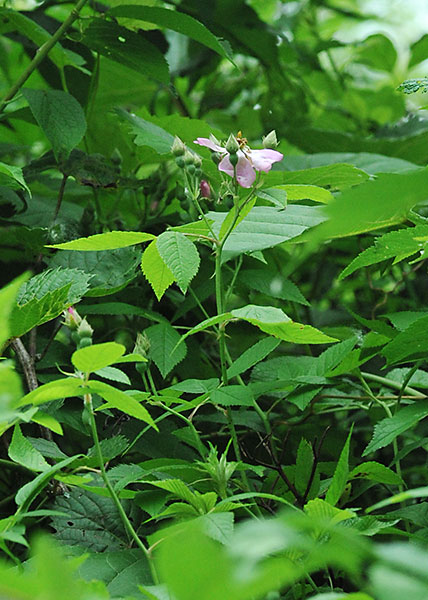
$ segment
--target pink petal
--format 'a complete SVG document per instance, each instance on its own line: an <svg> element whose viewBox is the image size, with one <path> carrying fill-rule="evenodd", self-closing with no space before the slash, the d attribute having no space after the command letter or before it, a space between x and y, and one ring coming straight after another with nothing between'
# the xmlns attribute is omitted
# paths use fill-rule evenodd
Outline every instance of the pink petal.
<svg viewBox="0 0 428 600"><path fill-rule="evenodd" d="M252 185L256 177L256 174L250 162L241 151L238 151L238 162L236 168L236 174L238 183L241 187L248 188ZM232 177L234 174L234 169L227 154L218 165L219 170L226 173Z"/></svg>
<svg viewBox="0 0 428 600"><path fill-rule="evenodd" d="M199 145L207 147L212 150L216 152L218 152L225 153L225 149L221 147L216 144L211 140L208 138L198 138L193 142Z"/></svg>
<svg viewBox="0 0 428 600"><path fill-rule="evenodd" d="M283 160L283 154L275 150L269 149L261 149L259 150L252 150L249 154L250 158L255 169L258 171L268 172L271 168L273 163Z"/></svg>

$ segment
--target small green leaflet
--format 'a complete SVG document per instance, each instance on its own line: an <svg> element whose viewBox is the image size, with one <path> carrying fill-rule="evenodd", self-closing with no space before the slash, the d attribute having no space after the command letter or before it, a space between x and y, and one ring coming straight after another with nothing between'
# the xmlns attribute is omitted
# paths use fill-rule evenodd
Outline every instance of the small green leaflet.
<svg viewBox="0 0 428 600"><path fill-rule="evenodd" d="M349 449L352 432L353 427L352 427L341 453L332 479L326 495L326 502L334 506L337 504L345 489L349 473Z"/></svg>
<svg viewBox="0 0 428 600"><path fill-rule="evenodd" d="M131 132L135 134L134 143L138 146L147 146L152 148L159 154L170 154L172 145L174 141L174 136L158 125L128 112L119 108L115 111L120 120L131 124Z"/></svg>
<svg viewBox="0 0 428 600"><path fill-rule="evenodd" d="M173 231L166 231L159 236L156 241L156 246L160 256L170 270L178 284L184 294L190 282L196 274L199 268L200 260L199 254L196 247L184 234Z"/></svg>
<svg viewBox="0 0 428 600"><path fill-rule="evenodd" d="M123 248L155 239L154 235L147 233L139 232L117 231L112 231L83 238L79 238L68 242L52 245L47 245L47 247L66 250L87 251L114 250L112 249Z"/></svg>
<svg viewBox="0 0 428 600"><path fill-rule="evenodd" d="M145 333L150 342L149 357L156 365L161 373L162 377L166 377L171 370L186 357L187 349L185 343L180 343L181 337L177 332L170 324L165 322L152 326L145 330Z"/></svg>
<svg viewBox="0 0 428 600"><path fill-rule="evenodd" d="M158 251L156 241L152 241L147 247L143 253L141 261L141 269L147 280L150 284L159 302L160 301L165 291L175 280L174 276L169 268L163 260Z"/></svg>
<svg viewBox="0 0 428 600"><path fill-rule="evenodd" d="M26 183L23 174L22 169L16 166L8 165L0 161L0 186L4 186L8 187L12 189L22 189L28 192L31 198L31 192Z"/></svg>
<svg viewBox="0 0 428 600"><path fill-rule="evenodd" d="M71 151L79 144L86 132L86 120L84 112L78 101L72 95L60 90L35 90L26 88L21 91L28 102L35 119L51 143L55 158L59 161L67 158Z"/></svg>
<svg viewBox="0 0 428 600"><path fill-rule="evenodd" d="M343 279L358 269L364 267L381 262L388 259L394 258L394 264L418 252L422 252L425 248L428 240L428 226L422 225L417 226L390 232L376 239L375 244L371 246L359 254L340 274L339 280Z"/></svg>
<svg viewBox="0 0 428 600"><path fill-rule="evenodd" d="M159 430L147 410L133 397L101 381L90 380L86 386L86 393L89 392L98 394L107 402L108 407L113 407L152 426L154 429ZM103 410L107 405L102 405L96 410Z"/></svg>
<svg viewBox="0 0 428 600"><path fill-rule="evenodd" d="M314 455L312 447L306 439L302 438L298 446L294 482L297 492L303 496L305 493L310 480L314 459Z"/></svg>
<svg viewBox="0 0 428 600"><path fill-rule="evenodd" d="M222 406L252 406L254 402L254 398L250 389L245 386L239 385L231 385L227 386L224 386L210 392L210 399L212 403Z"/></svg>
<svg viewBox="0 0 428 600"><path fill-rule="evenodd" d="M232 365L228 368L227 373L228 378L232 378L244 372L265 358L280 344L280 340L273 337L267 337L260 340L250 348L243 353L239 358L234 361Z"/></svg>
<svg viewBox="0 0 428 600"><path fill-rule="evenodd" d="M91 373L108 366L118 361L125 354L125 347L121 344L114 342L105 342L107 343L95 344L76 350L72 355L71 360L76 369L85 373Z"/></svg>
<svg viewBox="0 0 428 600"><path fill-rule="evenodd" d="M363 457L384 447L391 443L402 433L414 426L428 415L428 400L422 400L416 402L401 409L397 413L391 417L386 418L376 424L374 430L373 436L370 442L362 454Z"/></svg>
<svg viewBox="0 0 428 600"><path fill-rule="evenodd" d="M381 501L373 505L366 509L366 512L371 512L380 508L394 504L401 503L409 499L424 498L428 497L428 486L424 486L402 492Z"/></svg>

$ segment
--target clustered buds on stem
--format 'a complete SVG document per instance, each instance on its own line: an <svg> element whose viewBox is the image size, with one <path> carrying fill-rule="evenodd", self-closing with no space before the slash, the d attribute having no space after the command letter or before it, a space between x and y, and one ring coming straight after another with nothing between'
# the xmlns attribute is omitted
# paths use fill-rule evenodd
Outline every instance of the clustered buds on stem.
<svg viewBox="0 0 428 600"><path fill-rule="evenodd" d="M74 307L69 307L64 313L64 320L63 324L71 330L71 336L78 349L91 345L92 341L93 329L87 321L86 318L82 318L78 313Z"/></svg>

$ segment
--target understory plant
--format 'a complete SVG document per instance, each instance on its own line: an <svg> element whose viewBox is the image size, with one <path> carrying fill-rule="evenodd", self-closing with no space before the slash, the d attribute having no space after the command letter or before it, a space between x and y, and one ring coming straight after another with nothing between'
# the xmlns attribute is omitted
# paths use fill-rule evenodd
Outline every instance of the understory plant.
<svg viewBox="0 0 428 600"><path fill-rule="evenodd" d="M361 2L214 0L210 5L196 1L80 2L6 3L0 9L0 191L1 224L0 361L0 596L10 599L133 600L424 600L428 597L426 452L428 313L425 307L428 175L428 126L421 92L428 88L420 66L428 57L427 35L399 42L393 18L375 32Z"/></svg>

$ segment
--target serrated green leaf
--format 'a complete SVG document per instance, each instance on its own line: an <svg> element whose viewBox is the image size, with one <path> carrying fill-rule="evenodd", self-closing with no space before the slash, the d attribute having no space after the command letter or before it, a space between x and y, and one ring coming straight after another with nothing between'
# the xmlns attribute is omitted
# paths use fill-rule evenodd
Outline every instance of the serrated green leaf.
<svg viewBox="0 0 428 600"><path fill-rule="evenodd" d="M210 392L210 399L212 403L222 406L252 406L254 402L254 398L250 388L240 385L228 385L217 389Z"/></svg>
<svg viewBox="0 0 428 600"><path fill-rule="evenodd" d="M263 331L285 341L294 343L313 344L330 343L337 340L310 326L294 322L280 309L273 307L269 307L252 305L248 305L242 308L230 311L234 317L242 319L256 326Z"/></svg>
<svg viewBox="0 0 428 600"><path fill-rule="evenodd" d="M326 495L326 502L334 506L338 503L345 489L349 474L349 449L352 432L352 427L340 455L334 474Z"/></svg>
<svg viewBox="0 0 428 600"><path fill-rule="evenodd" d="M246 269L239 273L239 281L245 284L250 290L254 290L269 296L299 303L308 306L310 305L298 288L293 282L283 277L280 273L279 273L266 268L262 269Z"/></svg>
<svg viewBox="0 0 428 600"><path fill-rule="evenodd" d="M273 337L267 337L260 340L250 348L247 350L237 359L233 363L227 370L227 375L230 379L244 372L265 358L279 345L280 341Z"/></svg>
<svg viewBox="0 0 428 600"><path fill-rule="evenodd" d="M363 457L384 447L393 442L399 435L412 427L428 415L428 401L422 400L405 407L396 412L392 417L388 417L378 422L375 426L373 436L370 442L367 446L362 455Z"/></svg>
<svg viewBox="0 0 428 600"><path fill-rule="evenodd" d="M21 306L15 306L10 319L10 335L13 337L20 337L35 327L51 320L57 317L71 304L68 300L71 283L53 292L49 292L39 300L35 298L29 302Z"/></svg>
<svg viewBox="0 0 428 600"><path fill-rule="evenodd" d="M202 515L199 519L202 523L202 528L206 535L215 540L223 544L227 544L230 540L232 536L234 528L234 514L231 512L220 512L218 513L213 513Z"/></svg>
<svg viewBox="0 0 428 600"><path fill-rule="evenodd" d="M23 173L21 168L16 166L8 165L0 161L0 185L5 186L12 189L23 189L28 192L31 198L31 192L26 183L24 178Z"/></svg>
<svg viewBox="0 0 428 600"><path fill-rule="evenodd" d="M144 331L150 342L150 347L148 355L150 359L154 361L160 372L162 377L166 377L171 370L180 362L185 358L187 350L185 343L181 341L181 337L173 327L168 323L160 323L160 324L152 326Z"/></svg>
<svg viewBox="0 0 428 600"><path fill-rule="evenodd" d="M394 264L418 252L422 252L425 248L428 240L428 226L422 225L417 226L390 232L376 239L375 244L371 246L358 255L339 275L340 280L345 278L358 269L364 267L378 263L388 259L394 258ZM425 237L425 241L421 240Z"/></svg>
<svg viewBox="0 0 428 600"><path fill-rule="evenodd" d="M407 362L415 359L425 357L428 350L428 316L424 316L411 323L408 328L401 332L382 349L382 354L387 360L388 364Z"/></svg>
<svg viewBox="0 0 428 600"><path fill-rule="evenodd" d="M83 238L79 238L71 241L59 244L49 245L47 247L66 250L87 251L93 251L112 250L126 247L141 243L155 239L154 235L142 232L122 231L112 231Z"/></svg>
<svg viewBox="0 0 428 600"><path fill-rule="evenodd" d="M311 517L317 520L324 521L331 521L334 523L338 523L345 520L354 518L357 516L350 510L345 509L340 509L336 507L324 500L318 498L310 501L304 506L304 511Z"/></svg>
<svg viewBox="0 0 428 600"><path fill-rule="evenodd" d="M92 18L90 24L85 30L82 42L93 50L108 58L134 70L145 76L165 84L169 83L169 70L168 65L163 55L156 46L152 44L143 37L134 32L111 21L96 18Z"/></svg>
<svg viewBox="0 0 428 600"><path fill-rule="evenodd" d="M108 366L116 362L122 357L125 352L125 347L121 344L114 342L105 342L107 343L95 344L76 350L72 355L71 360L76 369L85 373L91 373Z"/></svg>
<svg viewBox="0 0 428 600"><path fill-rule="evenodd" d="M211 32L208 28L191 16L176 10L172 11L168 9L157 7L134 5L120 5L110 9L109 14L115 17L123 17L140 20L175 31L206 46L216 52L224 58L231 60L230 55L226 52L225 48L216 37Z"/></svg>
<svg viewBox="0 0 428 600"><path fill-rule="evenodd" d="M114 381L128 385L131 385L131 382L128 376L121 370L114 367L109 366L96 370L95 374L102 378L108 379L109 380ZM122 361L116 361L119 362L124 362ZM145 362L144 360L140 362Z"/></svg>
<svg viewBox="0 0 428 600"><path fill-rule="evenodd" d="M9 458L14 461L33 471L44 471L51 466L46 461L43 456L22 433L19 425L17 424L14 429L11 441L8 450Z"/></svg>
<svg viewBox="0 0 428 600"><path fill-rule="evenodd" d="M354 468L349 474L349 479L367 479L391 485L401 485L403 482L400 476L389 468L382 464L374 461L368 461L370 462L363 463Z"/></svg>
<svg viewBox="0 0 428 600"><path fill-rule="evenodd" d="M184 294L190 282L196 274L199 268L200 258L196 247L184 234L173 231L166 231L159 236L156 241L156 246L160 256L172 273L179 286Z"/></svg>
<svg viewBox="0 0 428 600"><path fill-rule="evenodd" d="M141 268L143 273L153 289L158 300L160 301L165 291L175 280L174 276L169 268L162 259L157 248L156 241L152 241L147 247L143 253L141 261Z"/></svg>

